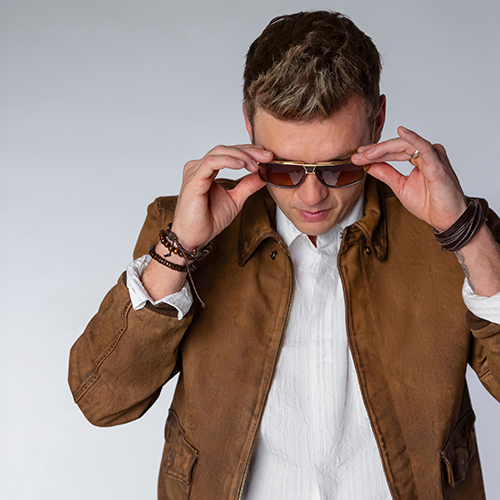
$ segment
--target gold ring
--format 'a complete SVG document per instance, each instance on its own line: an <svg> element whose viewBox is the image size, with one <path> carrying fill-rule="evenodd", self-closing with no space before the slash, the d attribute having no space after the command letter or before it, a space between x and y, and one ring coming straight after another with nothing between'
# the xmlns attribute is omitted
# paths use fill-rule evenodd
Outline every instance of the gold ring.
<svg viewBox="0 0 500 500"><path fill-rule="evenodd" d="M412 160L413 158L413 160L418 158L419 156L419 150L417 149L411 157Z"/></svg>

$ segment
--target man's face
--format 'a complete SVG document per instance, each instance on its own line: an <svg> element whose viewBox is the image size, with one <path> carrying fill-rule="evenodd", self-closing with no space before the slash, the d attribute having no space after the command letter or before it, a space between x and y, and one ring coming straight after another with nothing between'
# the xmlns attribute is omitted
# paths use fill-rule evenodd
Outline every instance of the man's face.
<svg viewBox="0 0 500 500"><path fill-rule="evenodd" d="M385 115L385 107L383 103L377 118L372 138L372 128L369 123L363 99L355 95L344 108L326 120L318 120L306 123L299 123L279 120L259 108L255 113L253 130L247 119L247 128L255 143L272 152L276 159L291 160L309 163L349 158L359 146L379 140ZM354 205L363 189L364 182L345 188L332 189L321 184L315 175L306 175L305 181L296 188L286 189L268 185L267 188L278 206L301 232L314 237L327 232L344 217Z"/></svg>

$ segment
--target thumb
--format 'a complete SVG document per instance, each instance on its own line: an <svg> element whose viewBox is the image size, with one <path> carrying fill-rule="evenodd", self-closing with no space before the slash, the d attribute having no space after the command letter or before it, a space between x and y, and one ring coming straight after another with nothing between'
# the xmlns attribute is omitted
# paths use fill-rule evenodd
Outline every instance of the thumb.
<svg viewBox="0 0 500 500"><path fill-rule="evenodd" d="M406 176L403 175L392 166L385 162L383 163L375 163L370 166L368 173L373 177L381 181L390 187L397 197L401 190Z"/></svg>
<svg viewBox="0 0 500 500"><path fill-rule="evenodd" d="M243 177L237 185L232 189L227 192L235 204L239 212L247 198L263 187L265 184L260 178L257 173L253 173Z"/></svg>

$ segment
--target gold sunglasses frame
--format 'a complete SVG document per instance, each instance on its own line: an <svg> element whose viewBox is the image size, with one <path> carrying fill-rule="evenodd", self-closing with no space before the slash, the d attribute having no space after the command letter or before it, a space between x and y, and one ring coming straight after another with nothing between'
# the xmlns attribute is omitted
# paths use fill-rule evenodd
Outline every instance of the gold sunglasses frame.
<svg viewBox="0 0 500 500"><path fill-rule="evenodd" d="M259 172L259 176L265 183L279 188L288 189L296 188L302 184L305 179L307 174L315 174L318 179L322 184L331 189L339 189L355 185L359 183L363 180L364 176L357 181L341 186L328 186L316 173L316 167L333 167L348 164L353 164L352 161L347 160L338 160L326 162L308 163L285 160L273 160L269 162L262 162L263 165L272 164L298 166L302 166L305 171L305 175L298 184L290 186L284 186L275 184L265 180L262 176L260 169ZM368 172L370 165L362 165L364 173Z"/></svg>

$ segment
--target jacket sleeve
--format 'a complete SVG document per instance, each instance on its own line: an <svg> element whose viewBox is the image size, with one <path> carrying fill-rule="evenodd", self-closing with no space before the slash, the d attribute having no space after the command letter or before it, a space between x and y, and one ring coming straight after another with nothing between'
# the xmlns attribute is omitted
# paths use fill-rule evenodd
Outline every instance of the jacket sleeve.
<svg viewBox="0 0 500 500"><path fill-rule="evenodd" d="M74 399L88 420L95 425L106 426L121 424L138 418L145 413L158 397L162 386L179 371L179 344L193 317L189 315L178 321L176 309L167 305L153 306L149 304L137 311L132 307L124 273L105 297L97 313L90 322L84 332L71 349L69 368L69 383ZM148 209L148 214L139 238L134 256L155 242L160 228L165 226L168 221L168 212L160 208L160 201L156 200Z"/></svg>
<svg viewBox="0 0 500 500"><path fill-rule="evenodd" d="M467 320L472 333L472 342L469 359L469 363L474 370L485 387L499 402L500 400L500 325L477 317L469 311L467 314ZM488 210L488 226L496 241L500 243L500 219L492 210Z"/></svg>
<svg viewBox="0 0 500 500"><path fill-rule="evenodd" d="M470 312L467 312L467 319L473 335L473 340L470 355L469 363L474 370L485 387L499 402L500 400L500 324L492 323L477 317Z"/></svg>

